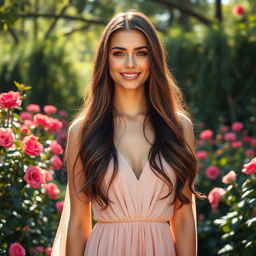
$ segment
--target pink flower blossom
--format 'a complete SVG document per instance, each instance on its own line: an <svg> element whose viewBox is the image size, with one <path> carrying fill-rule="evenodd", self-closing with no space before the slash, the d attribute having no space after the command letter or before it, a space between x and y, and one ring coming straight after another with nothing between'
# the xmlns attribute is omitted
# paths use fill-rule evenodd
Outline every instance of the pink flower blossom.
<svg viewBox="0 0 256 256"><path fill-rule="evenodd" d="M256 157L254 158L248 163L243 165L244 169L243 167L242 172L247 174L247 175L251 174L256 173Z"/></svg>
<svg viewBox="0 0 256 256"><path fill-rule="evenodd" d="M233 141L235 142L231 142L233 143L231 144L233 148L238 148L242 146L242 142L240 141Z"/></svg>
<svg viewBox="0 0 256 256"><path fill-rule="evenodd" d="M44 252L44 247L42 246L37 246L36 248L35 246L35 251L40 252Z"/></svg>
<svg viewBox="0 0 256 256"><path fill-rule="evenodd" d="M43 150L43 145L39 142L35 136L32 135L24 137L22 144L24 151L27 155L34 156L38 156Z"/></svg>
<svg viewBox="0 0 256 256"><path fill-rule="evenodd" d="M21 106L21 104L22 102L20 93L16 91L10 91L6 93L1 93L0 96L0 108L13 108Z"/></svg>
<svg viewBox="0 0 256 256"><path fill-rule="evenodd" d="M55 199L57 199L57 194L61 193L60 192L60 191L58 187L55 183L48 183L44 185L46 193L46 194L50 196L50 198Z"/></svg>
<svg viewBox="0 0 256 256"><path fill-rule="evenodd" d="M23 125L22 124L21 128L20 128L22 133L24 134L28 134L29 132L29 130L27 126Z"/></svg>
<svg viewBox="0 0 256 256"><path fill-rule="evenodd" d="M41 169L43 174L44 183L46 183L52 180L53 180L52 173L50 171L43 169Z"/></svg>
<svg viewBox="0 0 256 256"><path fill-rule="evenodd" d="M235 5L232 10L233 14L237 16L241 16L244 12L244 9L242 5Z"/></svg>
<svg viewBox="0 0 256 256"><path fill-rule="evenodd" d="M249 142L250 144L251 140L251 137L247 135L244 135L242 139L244 143L245 142Z"/></svg>
<svg viewBox="0 0 256 256"><path fill-rule="evenodd" d="M24 180L33 188L40 188L43 183L44 183L45 179L43 172L41 168L37 166L35 166L29 165L24 176Z"/></svg>
<svg viewBox="0 0 256 256"><path fill-rule="evenodd" d="M46 256L51 256L52 250L52 248L51 247L47 247L45 250L46 254Z"/></svg>
<svg viewBox="0 0 256 256"><path fill-rule="evenodd" d="M62 110L60 110L58 114L60 114L58 115L64 118L67 118L68 117L68 113L66 111Z"/></svg>
<svg viewBox="0 0 256 256"><path fill-rule="evenodd" d="M30 112L26 112L24 111L20 113L20 117L21 117L23 121L26 120L32 120L32 114Z"/></svg>
<svg viewBox="0 0 256 256"><path fill-rule="evenodd" d="M225 125L221 127L221 131L223 132L227 132L229 130L228 126L225 126Z"/></svg>
<svg viewBox="0 0 256 256"><path fill-rule="evenodd" d="M222 181L224 184L228 184L233 183L231 182L236 180L236 178L237 174L232 170L231 171L226 174L226 175L222 177Z"/></svg>
<svg viewBox="0 0 256 256"><path fill-rule="evenodd" d="M29 104L26 108L27 111L33 112L37 113L40 112L40 106L36 104Z"/></svg>
<svg viewBox="0 0 256 256"><path fill-rule="evenodd" d="M223 197L226 193L226 192L223 188L215 187L209 192L208 196L208 200L211 205L212 208L215 209L219 206L219 202L221 198L222 195Z"/></svg>
<svg viewBox="0 0 256 256"><path fill-rule="evenodd" d="M254 138L252 138L251 141L251 145L254 147L256 147L256 139Z"/></svg>
<svg viewBox="0 0 256 256"><path fill-rule="evenodd" d="M45 128L46 130L57 131L63 127L63 126L62 122L57 119L53 118L49 118L47 124Z"/></svg>
<svg viewBox="0 0 256 256"><path fill-rule="evenodd" d="M235 141L236 139L236 134L233 132L229 132L224 135L224 139L227 141Z"/></svg>
<svg viewBox="0 0 256 256"><path fill-rule="evenodd" d="M43 125L41 126L46 127L48 124L49 116L39 113L37 114L35 114L33 118L34 122L39 125Z"/></svg>
<svg viewBox="0 0 256 256"><path fill-rule="evenodd" d="M26 252L23 246L19 243L15 242L16 243L12 243L10 246L9 251L9 256L25 256L26 254Z"/></svg>
<svg viewBox="0 0 256 256"><path fill-rule="evenodd" d="M217 134L216 137L216 139L221 140L223 138L222 134Z"/></svg>
<svg viewBox="0 0 256 256"><path fill-rule="evenodd" d="M207 155L207 152L205 151L198 151L197 154L197 158L201 160L205 159Z"/></svg>
<svg viewBox="0 0 256 256"><path fill-rule="evenodd" d="M62 212L64 205L64 201L58 201L60 202L56 202L55 207L56 205L56 209L59 211L57 212Z"/></svg>
<svg viewBox="0 0 256 256"><path fill-rule="evenodd" d="M200 136L201 139L208 139L212 137L213 135L213 134L212 130L207 129L207 130L202 131L199 136Z"/></svg>
<svg viewBox="0 0 256 256"><path fill-rule="evenodd" d="M30 229L29 225L27 225L23 227L23 229L25 232L29 232L30 230Z"/></svg>
<svg viewBox="0 0 256 256"><path fill-rule="evenodd" d="M25 126L31 129L35 129L38 125L32 121L30 120L25 120L24 123Z"/></svg>
<svg viewBox="0 0 256 256"><path fill-rule="evenodd" d="M53 153L57 155L59 155L63 154L63 149L61 145L55 140L53 140L50 145L50 148Z"/></svg>
<svg viewBox="0 0 256 256"><path fill-rule="evenodd" d="M247 149L245 152L246 156L253 157L255 155L255 151L252 149Z"/></svg>
<svg viewBox="0 0 256 256"><path fill-rule="evenodd" d="M0 146L2 146L6 148L8 148L12 147L13 144L15 140L15 137L11 128L0 128Z"/></svg>
<svg viewBox="0 0 256 256"><path fill-rule="evenodd" d="M219 176L220 172L218 167L216 166L210 166L206 169L206 173L205 171L207 177L210 179L215 179Z"/></svg>
<svg viewBox="0 0 256 256"><path fill-rule="evenodd" d="M62 162L60 158L56 155L53 155L50 160L51 162L51 167L56 170L60 170L62 166Z"/></svg>
<svg viewBox="0 0 256 256"><path fill-rule="evenodd" d="M242 122L234 122L232 125L232 130L236 132L241 131L242 130L244 126Z"/></svg>
<svg viewBox="0 0 256 256"><path fill-rule="evenodd" d="M57 112L57 108L55 106L51 105L45 105L43 109L46 114L53 114Z"/></svg>

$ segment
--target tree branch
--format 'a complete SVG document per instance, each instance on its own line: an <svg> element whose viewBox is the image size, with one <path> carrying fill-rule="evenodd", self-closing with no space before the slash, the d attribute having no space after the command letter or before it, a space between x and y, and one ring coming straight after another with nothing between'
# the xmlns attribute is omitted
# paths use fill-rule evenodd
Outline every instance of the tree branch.
<svg viewBox="0 0 256 256"><path fill-rule="evenodd" d="M57 22L60 18L61 17L55 17L53 21L49 28L45 34L44 39L47 39L54 28ZM70 5L65 5L67 6L64 6L61 10L59 15L63 15L69 6Z"/></svg>
<svg viewBox="0 0 256 256"><path fill-rule="evenodd" d="M44 18L54 18L60 19L60 18L64 19L80 21L89 23L93 24L102 25L106 25L107 22L102 20L96 20L88 19L81 17L71 16L67 15L63 15L47 14L46 14L29 13L25 14L17 14L16 17L23 18L33 18L37 17Z"/></svg>
<svg viewBox="0 0 256 256"><path fill-rule="evenodd" d="M87 24L83 26L82 27L73 29L63 34L64 36L68 36L73 33L85 30L90 27L90 24Z"/></svg>
<svg viewBox="0 0 256 256"><path fill-rule="evenodd" d="M15 44L18 44L19 43L19 39L17 35L13 29L9 26L8 29L8 31L12 37Z"/></svg>
<svg viewBox="0 0 256 256"><path fill-rule="evenodd" d="M160 3L164 5L165 5L170 8L174 8L179 10L184 13L197 19L203 23L207 25L213 24L212 23L212 21L202 15L195 12L189 8L188 8L181 4L175 3L169 0L154 0L155 2Z"/></svg>

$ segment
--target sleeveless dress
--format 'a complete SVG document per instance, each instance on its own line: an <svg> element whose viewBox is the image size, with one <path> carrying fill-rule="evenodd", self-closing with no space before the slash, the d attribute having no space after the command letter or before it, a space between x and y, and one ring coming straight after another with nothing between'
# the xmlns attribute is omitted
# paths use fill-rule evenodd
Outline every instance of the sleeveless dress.
<svg viewBox="0 0 256 256"><path fill-rule="evenodd" d="M135 175L124 156L119 152L117 152L118 166L118 170L116 176L111 185L109 191L109 197L114 203L110 203L106 210L102 210L96 201L92 201L93 217L97 222L94 226L85 246L84 256L175 256L175 248L171 232L171 228L167 222L171 220L173 213L173 205L169 205L173 197L173 193L164 199L160 200L160 198L166 195L169 191L167 184L155 175L150 167L149 161L146 162L139 179ZM171 180L175 189L176 181L176 177L173 170L162 157L162 161L164 170ZM107 186L113 171L113 159L111 159L105 176L103 182L103 188Z"/></svg>

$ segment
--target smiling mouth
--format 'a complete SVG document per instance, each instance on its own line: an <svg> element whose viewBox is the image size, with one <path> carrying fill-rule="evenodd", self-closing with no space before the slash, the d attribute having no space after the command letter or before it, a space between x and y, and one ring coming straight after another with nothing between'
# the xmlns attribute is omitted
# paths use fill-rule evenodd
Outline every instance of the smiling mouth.
<svg viewBox="0 0 256 256"><path fill-rule="evenodd" d="M123 78L127 80L134 80L138 78L138 76L142 73L138 72L134 73L130 72L128 73L120 73Z"/></svg>

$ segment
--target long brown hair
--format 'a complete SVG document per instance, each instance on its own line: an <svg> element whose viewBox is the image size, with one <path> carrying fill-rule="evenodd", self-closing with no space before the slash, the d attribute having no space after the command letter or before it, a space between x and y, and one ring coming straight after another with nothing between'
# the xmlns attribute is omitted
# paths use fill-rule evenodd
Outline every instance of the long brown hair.
<svg viewBox="0 0 256 256"><path fill-rule="evenodd" d="M151 66L150 76L145 85L145 92L148 106L148 110L145 120L148 118L152 125L155 133L155 140L149 152L149 163L155 174L169 185L170 191L164 198L171 194L173 190L173 184L163 170L160 153L168 163L174 170L177 177L177 181L174 193L174 199L171 203L178 198L182 204L187 204L191 201L181 192L187 180L191 191L198 197L201 197L194 189L194 182L197 171L197 160L193 152L189 147L185 140L183 132L183 128L178 116L177 112L180 112L191 118L187 106L184 102L182 93L168 68L166 61L166 52L160 41L156 31L152 23L144 14L134 11L130 11L126 13L121 13L113 17L109 22L102 33L96 53L92 77L89 88L85 95L84 104L76 118L82 118L80 137L79 153L73 167L73 173L78 158L80 157L83 168L80 172L85 177L85 183L81 189L77 194L81 192L85 193L89 198L97 201L103 209L106 209L110 201L108 194L109 189L116 175L118 169L117 152L114 144L113 135L114 128L113 107L114 83L110 76L108 69L108 54L111 37L116 31L135 29L141 31L146 38ZM106 193L102 190L101 183L109 164L112 157L114 164L113 173ZM145 138L145 126L143 126ZM157 161L155 160L159 160L160 166Z"/></svg>

